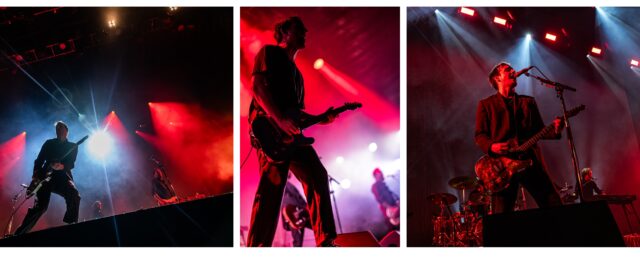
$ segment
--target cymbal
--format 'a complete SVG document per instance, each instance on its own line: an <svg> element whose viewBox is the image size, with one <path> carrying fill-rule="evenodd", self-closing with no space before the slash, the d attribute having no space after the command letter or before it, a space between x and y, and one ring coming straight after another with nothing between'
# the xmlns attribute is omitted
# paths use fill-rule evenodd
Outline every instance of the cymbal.
<svg viewBox="0 0 640 270"><path fill-rule="evenodd" d="M457 201L457 197L449 193L434 193L427 196L427 199L436 205L442 204L449 205L454 203Z"/></svg>
<svg viewBox="0 0 640 270"><path fill-rule="evenodd" d="M478 184L478 180L474 177L464 176L459 176L461 177L456 177L450 180L449 181L448 183L452 188L460 190L467 190L475 188Z"/></svg>

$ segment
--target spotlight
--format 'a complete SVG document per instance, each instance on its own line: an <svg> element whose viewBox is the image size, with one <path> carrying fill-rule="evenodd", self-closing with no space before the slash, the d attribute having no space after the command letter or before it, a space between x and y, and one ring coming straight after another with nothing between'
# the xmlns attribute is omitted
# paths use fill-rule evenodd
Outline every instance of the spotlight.
<svg viewBox="0 0 640 270"><path fill-rule="evenodd" d="M555 42L557 38L556 35L550 33L546 33L545 38L551 41Z"/></svg>
<svg viewBox="0 0 640 270"><path fill-rule="evenodd" d="M603 50L597 47L592 47L591 52L593 54L597 55L601 55L602 51Z"/></svg>
<svg viewBox="0 0 640 270"><path fill-rule="evenodd" d="M175 11L179 8L177 7L169 7L169 10L171 11Z"/></svg>
<svg viewBox="0 0 640 270"><path fill-rule="evenodd" d="M630 62L631 65L637 67L639 67L640 63L638 60L634 59L633 58Z"/></svg>
<svg viewBox="0 0 640 270"><path fill-rule="evenodd" d="M336 159L336 163L341 164L344 162L344 158L342 156L338 156Z"/></svg>
<svg viewBox="0 0 640 270"><path fill-rule="evenodd" d="M90 138L88 142L88 149L91 154L98 159L102 160L110 154L113 146L113 141L111 137L107 132L103 131L98 131L93 133Z"/></svg>
<svg viewBox="0 0 640 270"><path fill-rule="evenodd" d="M113 19L112 19L108 21L108 27L110 28L114 28L116 25L116 21Z"/></svg>
<svg viewBox="0 0 640 270"><path fill-rule="evenodd" d="M439 13L441 12L437 9L435 9L435 13Z"/></svg>
<svg viewBox="0 0 640 270"><path fill-rule="evenodd" d="M374 151L375 153L378 148L377 144L375 142L371 142L373 143L370 143L368 147L369 151L373 153Z"/></svg>
<svg viewBox="0 0 640 270"><path fill-rule="evenodd" d="M461 7L459 10L460 13L470 16L474 16L475 14L475 10L471 9L472 8Z"/></svg>
<svg viewBox="0 0 640 270"><path fill-rule="evenodd" d="M499 17L495 16L493 22L497 24L504 25L502 26L507 26L507 20Z"/></svg>
<svg viewBox="0 0 640 270"><path fill-rule="evenodd" d="M314 63L313 65L314 69L318 70L322 68L324 65L324 60L322 58L318 58Z"/></svg>
<svg viewBox="0 0 640 270"><path fill-rule="evenodd" d="M340 186L344 189L345 189L345 190L350 188L351 186L351 181L348 179L343 179L341 182Z"/></svg>
<svg viewBox="0 0 640 270"><path fill-rule="evenodd" d="M529 41L532 39L532 35L529 33L527 33L526 36L526 40Z"/></svg>

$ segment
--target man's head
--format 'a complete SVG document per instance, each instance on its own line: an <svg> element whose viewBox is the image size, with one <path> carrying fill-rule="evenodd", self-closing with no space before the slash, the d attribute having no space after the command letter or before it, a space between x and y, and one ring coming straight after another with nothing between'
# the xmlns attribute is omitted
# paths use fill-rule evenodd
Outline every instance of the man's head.
<svg viewBox="0 0 640 270"><path fill-rule="evenodd" d="M383 181L384 181L384 176L382 172L379 168L375 168L373 172L373 175L376 182Z"/></svg>
<svg viewBox="0 0 640 270"><path fill-rule="evenodd" d="M274 37L278 44L282 43L287 47L296 49L300 49L305 48L306 34L307 30L304 25L302 21L299 17L295 16L294 17L290 17L283 21L276 24L274 32Z"/></svg>
<svg viewBox="0 0 640 270"><path fill-rule="evenodd" d="M59 121L55 123L56 130L56 134L58 139L63 140L63 141L67 139L68 132L68 128L66 124L64 123L65 122Z"/></svg>
<svg viewBox="0 0 640 270"><path fill-rule="evenodd" d="M593 179L592 173L592 169L587 167L581 170L581 176L582 178L585 182L590 181Z"/></svg>
<svg viewBox="0 0 640 270"><path fill-rule="evenodd" d="M495 66L492 70L489 75L489 81L492 86L495 90L499 90L502 86L503 89L513 89L517 86L516 73L514 69L509 64L505 62L501 62Z"/></svg>

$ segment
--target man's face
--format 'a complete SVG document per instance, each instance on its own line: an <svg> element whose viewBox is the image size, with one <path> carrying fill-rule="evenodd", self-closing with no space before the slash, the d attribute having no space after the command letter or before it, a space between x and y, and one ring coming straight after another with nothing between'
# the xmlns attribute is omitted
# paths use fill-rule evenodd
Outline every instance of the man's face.
<svg viewBox="0 0 640 270"><path fill-rule="evenodd" d="M592 175L592 171L588 171L585 175L585 181L589 181L592 180L593 176Z"/></svg>
<svg viewBox="0 0 640 270"><path fill-rule="evenodd" d="M68 130L62 125L57 125L56 128L56 132L57 138L62 140L66 139L68 134Z"/></svg>
<svg viewBox="0 0 640 270"><path fill-rule="evenodd" d="M504 88L507 89L513 88L517 86L516 73L514 69L511 66L507 65L503 65L499 67L499 72L497 76L496 77L496 82Z"/></svg>
<svg viewBox="0 0 640 270"><path fill-rule="evenodd" d="M287 45L287 47L293 47L299 49L305 48L306 36L307 29L305 28L303 24L299 23L293 23L290 28L283 33L283 40Z"/></svg>

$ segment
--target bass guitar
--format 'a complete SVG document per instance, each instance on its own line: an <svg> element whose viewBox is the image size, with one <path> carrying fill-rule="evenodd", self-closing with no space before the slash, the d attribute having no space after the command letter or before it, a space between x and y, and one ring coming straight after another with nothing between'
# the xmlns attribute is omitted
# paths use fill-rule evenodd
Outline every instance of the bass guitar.
<svg viewBox="0 0 640 270"><path fill-rule="evenodd" d="M509 149L506 155L494 157L487 155L482 156L475 164L475 170L476 174L481 181L486 189L491 192L498 192L508 187L511 179L514 174L521 172L533 165L529 150L542 138L554 129L553 123L545 127L533 136L520 145L515 138L508 141ZM585 105L582 105L567 111L567 117L572 117L576 115L580 112L585 109Z"/></svg>
<svg viewBox="0 0 640 270"><path fill-rule="evenodd" d="M251 130L252 144L256 147L261 149L271 161L278 163L288 159L291 155L296 146L300 146L313 144L315 140L313 138L304 136L301 133L293 136L288 135L278 127L272 118L267 116L258 116L251 124ZM311 117L304 119L299 119L296 121L299 128L303 130L326 120L329 114L333 114L337 115L349 110L354 110L362 107L362 103L354 102L352 103L346 103L342 106L328 111L315 117ZM294 115L289 115L292 119L296 119Z"/></svg>

